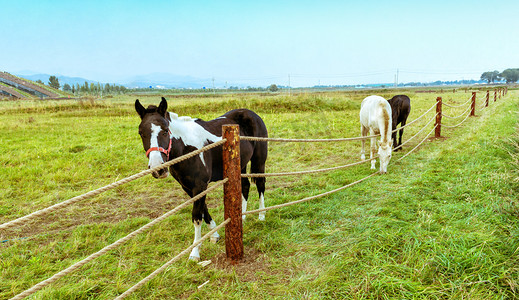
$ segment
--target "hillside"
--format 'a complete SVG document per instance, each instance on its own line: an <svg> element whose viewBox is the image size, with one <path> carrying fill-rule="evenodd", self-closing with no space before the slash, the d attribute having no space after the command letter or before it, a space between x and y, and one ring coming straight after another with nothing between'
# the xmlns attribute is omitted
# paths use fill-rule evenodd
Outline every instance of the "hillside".
<svg viewBox="0 0 519 300"><path fill-rule="evenodd" d="M6 72L0 72L0 98L9 97L21 99L26 98L37 97L42 99L47 98L55 98L68 97L69 95L63 92L48 86L42 85L29 80L20 78L10 74Z"/></svg>

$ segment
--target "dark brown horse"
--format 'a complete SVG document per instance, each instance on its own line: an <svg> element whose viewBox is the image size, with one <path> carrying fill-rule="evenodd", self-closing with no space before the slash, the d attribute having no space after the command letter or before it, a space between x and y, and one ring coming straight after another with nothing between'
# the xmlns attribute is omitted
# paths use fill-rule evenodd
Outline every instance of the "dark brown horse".
<svg viewBox="0 0 519 300"><path fill-rule="evenodd" d="M392 110L392 129L393 131L397 129L397 125L400 124L401 127L405 126L408 117L411 109L410 98L405 95L397 95L387 101L391 104L390 105ZM402 127L399 131L399 136L398 143L396 137L398 132L393 132L392 135L393 143L393 147L395 151L402 150L402 137L404 129Z"/></svg>
<svg viewBox="0 0 519 300"><path fill-rule="evenodd" d="M144 108L138 100L135 101L135 108L141 119L139 130L144 149L149 159L149 168L155 167L165 162L201 148L207 145L221 140L223 124L239 124L241 136L267 137L268 135L266 127L262 119L255 113L246 109L236 109L228 112L220 117L210 121L205 121L188 117L180 117L175 113L167 112L167 100L163 98L158 107L153 105ZM199 155L169 167L169 173L177 180L188 195L193 197L205 190L210 182L223 179L222 147L216 147ZM266 142L240 141L240 150L242 173L246 172L248 162L251 161L251 173L264 173L268 149ZM205 196L193 203L192 218L195 229L195 242L201 238L201 225L203 219L211 229L217 226L208 211ZM251 182L246 178L242 178L242 210L245 211ZM265 178L255 178L260 200L259 208L264 208ZM156 178L166 178L168 174L168 169L163 169L152 174ZM190 259L199 260L199 245L191 251ZM220 238L216 231L211 238L214 243ZM265 212L260 214L260 220L264 220Z"/></svg>

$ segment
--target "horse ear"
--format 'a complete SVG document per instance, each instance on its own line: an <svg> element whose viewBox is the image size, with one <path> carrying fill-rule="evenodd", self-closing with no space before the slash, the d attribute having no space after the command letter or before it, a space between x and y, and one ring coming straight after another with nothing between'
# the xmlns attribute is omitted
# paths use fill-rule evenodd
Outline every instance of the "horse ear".
<svg viewBox="0 0 519 300"><path fill-rule="evenodd" d="M135 103L135 107L136 111L139 115L141 118L142 119L146 113L146 109L142 106L138 99L136 99Z"/></svg>
<svg viewBox="0 0 519 300"><path fill-rule="evenodd" d="M159 105L158 109L158 113L163 116L165 116L165 115L167 111L167 102L165 98L163 96L162 99Z"/></svg>

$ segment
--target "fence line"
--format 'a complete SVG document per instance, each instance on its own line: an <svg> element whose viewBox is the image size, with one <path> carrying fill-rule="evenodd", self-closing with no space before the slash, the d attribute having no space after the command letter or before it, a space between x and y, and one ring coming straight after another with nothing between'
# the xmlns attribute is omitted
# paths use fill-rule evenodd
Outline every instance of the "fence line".
<svg viewBox="0 0 519 300"><path fill-rule="evenodd" d="M164 270L183 256L190 252L193 248L197 246L207 239L215 232L230 222L232 218L228 218L223 222L210 231L199 240L184 250L183 251L146 277L133 286L122 294L115 298L116 300L123 299L151 280Z"/></svg>
<svg viewBox="0 0 519 300"><path fill-rule="evenodd" d="M459 126L465 122L468 118L469 116L470 118L470 112L461 122L455 125L448 125L442 124L443 127L450 128L454 128Z"/></svg>
<svg viewBox="0 0 519 300"><path fill-rule="evenodd" d="M456 119L461 117L465 115L465 113L467 113L472 107L469 106L466 110L459 115L455 117L453 117L449 116L444 113L442 113L443 117L445 117L451 119ZM442 125L443 127L443 124Z"/></svg>
<svg viewBox="0 0 519 300"><path fill-rule="evenodd" d="M49 278L37 284L31 288L10 299L15 300L22 299L33 294L61 278L75 271L87 263L116 248L135 236L149 229L156 224L162 221L168 217L176 213L188 205L196 201L223 184L228 180L225 179L218 182L213 186L209 188L166 213L143 226L124 237L109 245L103 248L97 252L61 271Z"/></svg>
<svg viewBox="0 0 519 300"><path fill-rule="evenodd" d="M437 126L434 126L434 127L426 136L421 142L407 153L398 159L397 161L401 161L402 159L406 157L421 145L435 130Z"/></svg>
<svg viewBox="0 0 519 300"><path fill-rule="evenodd" d="M437 115L434 115L425 126L421 129L413 136L406 141L404 142L399 146L394 149L397 149L401 147L406 144L420 134L431 122L435 120L436 116Z"/></svg>
<svg viewBox="0 0 519 300"><path fill-rule="evenodd" d="M300 171L294 172L267 173L261 173L241 174L241 178L248 178L271 177L282 176L301 175L308 174L325 172L337 170L342 169L372 161L378 158L378 155L377 157L341 166L334 167L315 170ZM433 121L436 116L436 114L429 122L412 137L393 150L395 150L403 146L420 133ZM436 106L434 106L425 113L427 113ZM422 118L425 114L424 114L418 118ZM419 119L415 119L414 122ZM409 125L413 122L410 123Z"/></svg>
<svg viewBox="0 0 519 300"><path fill-rule="evenodd" d="M315 199L323 197L337 192L357 184L377 174L379 174L378 170L377 172L373 173L370 175L347 185L327 192L317 195L309 197L299 200L286 203L278 205L267 207L266 208L253 210L242 213L244 215L245 215L262 212L280 208L309 201Z"/></svg>
<svg viewBox="0 0 519 300"><path fill-rule="evenodd" d="M152 173L188 159L197 155L203 152L212 149L222 144L227 140L223 139L219 141L187 154L174 159L156 167L143 171L98 189L91 191L79 196L77 196L65 201L37 211L25 216L0 225L0 230L3 229L16 226L35 218L46 214L83 200L87 199L137 179Z"/></svg>
<svg viewBox="0 0 519 300"><path fill-rule="evenodd" d="M318 173L336 170L342 169L361 164L369 162L377 158L377 157L371 159L360 161L353 163L345 165L340 166L321 169L315 170L299 171L295 172L275 173L261 173L241 174L242 179L243 178L249 178L270 177L283 176L300 175Z"/></svg>
<svg viewBox="0 0 519 300"><path fill-rule="evenodd" d="M466 102L460 105L450 105L446 103L443 103L443 105L444 105L451 108L456 108L464 106L468 103L471 102L472 98L472 95L471 98Z"/></svg>
<svg viewBox="0 0 519 300"><path fill-rule="evenodd" d="M275 138L256 137L248 136L240 136L240 140L255 141L279 142L337 142L348 141L363 140L376 137L380 137L380 134L376 135L361 137L344 138L330 139L297 139ZM411 125L420 119L429 112L436 107L435 103L431 108L411 122L403 126L392 131L392 133L396 132L401 129Z"/></svg>

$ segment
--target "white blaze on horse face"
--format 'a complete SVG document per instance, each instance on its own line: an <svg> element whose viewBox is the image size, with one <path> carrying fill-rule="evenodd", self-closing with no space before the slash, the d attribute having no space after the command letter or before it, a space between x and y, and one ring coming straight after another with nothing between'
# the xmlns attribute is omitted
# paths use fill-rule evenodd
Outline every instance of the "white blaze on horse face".
<svg viewBox="0 0 519 300"><path fill-rule="evenodd" d="M222 139L214 135L195 122L195 119L186 116L180 117L175 113L169 112L171 121L169 127L173 138L179 139L181 138L184 144L195 147L195 148L199 149L205 146L206 142L209 141L213 143ZM203 157L203 153L200 153L200 158L205 166L205 162Z"/></svg>
<svg viewBox="0 0 519 300"><path fill-rule="evenodd" d="M152 168L160 165L164 163L161 152L159 151L151 151L149 154L149 168ZM159 147L158 140L159 133L162 131L161 127L157 125L153 124L151 124L151 133L150 144L150 148L155 147ZM168 172L167 173L166 171L165 176L167 176Z"/></svg>

